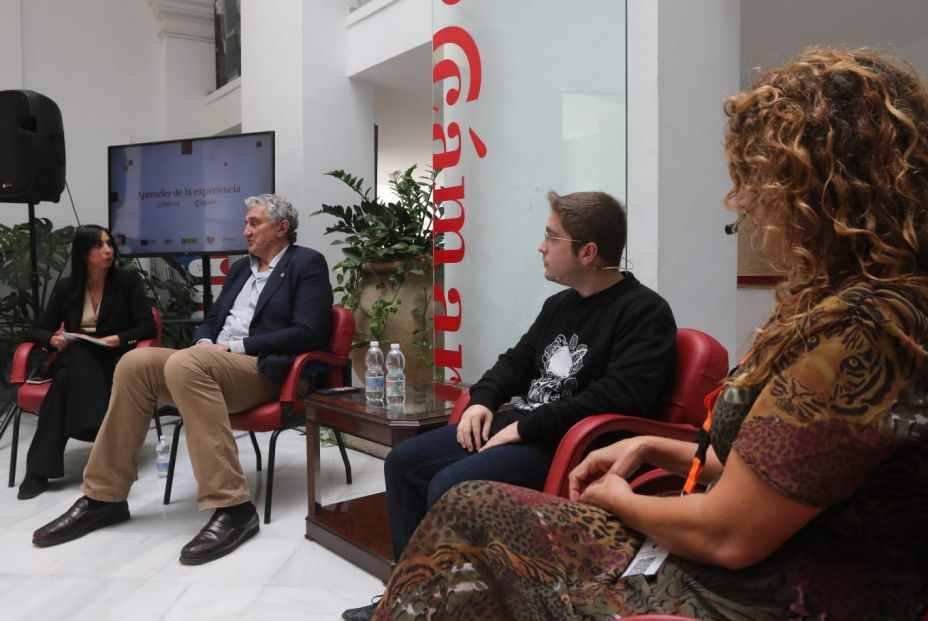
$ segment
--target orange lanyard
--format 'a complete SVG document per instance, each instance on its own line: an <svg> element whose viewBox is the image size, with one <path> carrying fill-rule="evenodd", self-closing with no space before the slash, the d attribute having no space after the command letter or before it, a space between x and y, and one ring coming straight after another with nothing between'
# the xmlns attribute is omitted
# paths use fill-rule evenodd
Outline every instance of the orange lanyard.
<svg viewBox="0 0 928 621"><path fill-rule="evenodd" d="M698 479L704 467L707 455L707 451L710 444L710 431L714 408L717 401L725 385L721 384L705 397L704 401L704 405L707 409L707 415L702 426L697 433L697 446L696 453L693 459L690 470L683 488L681 495L686 495L691 493L695 490Z"/></svg>
<svg viewBox="0 0 928 621"><path fill-rule="evenodd" d="M724 382L707 395L704 400L704 405L707 409L707 416L697 434L697 448L687 477L680 495L687 495L695 491L699 477L704 467L710 442L710 435L711 423L715 406L725 386ZM753 347L732 371L729 376L736 370L744 365L753 352Z"/></svg>

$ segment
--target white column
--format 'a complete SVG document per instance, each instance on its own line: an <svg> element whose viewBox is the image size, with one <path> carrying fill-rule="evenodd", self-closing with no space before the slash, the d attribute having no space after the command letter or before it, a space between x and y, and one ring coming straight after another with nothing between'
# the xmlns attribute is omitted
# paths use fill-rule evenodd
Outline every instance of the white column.
<svg viewBox="0 0 928 621"><path fill-rule="evenodd" d="M304 3L290 1L242 0L241 8L242 50L241 112L242 132L275 130L276 191L294 202L304 216L308 211L303 204L303 131L302 76Z"/></svg>
<svg viewBox="0 0 928 621"><path fill-rule="evenodd" d="M374 90L372 85L359 80L348 79L347 51L347 3L343 0L306 0L306 13L301 33L303 44L302 82L303 140L302 144L303 214L307 216L325 203L355 203L355 197L340 181L322 175L328 171L341 168L364 179L366 186L375 184L374 157ZM339 247L331 246L332 236L323 236L323 228L332 222L326 215L302 219L300 241L326 254L330 267L343 258Z"/></svg>
<svg viewBox="0 0 928 621"><path fill-rule="evenodd" d="M182 3L175 0L148 0L159 29L158 35L161 46L159 57L159 77L161 84L155 92L161 103L160 112L164 139L175 139L208 135L212 133L207 122L207 114L204 99L209 92L215 89L215 61L213 4L211 0L188 0Z"/></svg>
<svg viewBox="0 0 928 621"><path fill-rule="evenodd" d="M736 240L725 236L722 228L732 217L722 208L722 198L730 186L722 144L725 119L722 108L725 97L738 91L740 66L740 3L736 0L706 0L696 3L669 0L628 0L628 46L629 165L628 198L630 215L629 252L641 281L655 287L671 304L680 327L700 328L717 338L733 355L736 350Z"/></svg>

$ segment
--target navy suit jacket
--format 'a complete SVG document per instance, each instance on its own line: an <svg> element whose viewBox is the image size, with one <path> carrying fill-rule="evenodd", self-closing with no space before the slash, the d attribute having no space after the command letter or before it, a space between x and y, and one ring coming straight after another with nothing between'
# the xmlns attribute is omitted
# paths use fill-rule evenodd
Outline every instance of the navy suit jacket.
<svg viewBox="0 0 928 621"><path fill-rule="evenodd" d="M259 297L249 329L249 335L243 342L246 354L258 356L258 371L273 383L282 384L297 353L328 348L330 337L333 297L329 280L329 271L324 256L313 249L292 245L285 252L272 272ZM193 342L206 337L215 342L238 295L251 274L250 259L246 256L235 263L229 270L222 291L196 332Z"/></svg>

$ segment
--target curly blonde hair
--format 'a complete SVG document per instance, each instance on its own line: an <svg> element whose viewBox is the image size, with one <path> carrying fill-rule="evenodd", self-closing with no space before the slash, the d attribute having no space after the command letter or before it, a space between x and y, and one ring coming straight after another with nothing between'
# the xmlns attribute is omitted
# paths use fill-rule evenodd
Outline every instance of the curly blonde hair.
<svg viewBox="0 0 928 621"><path fill-rule="evenodd" d="M811 48L792 63L765 73L751 89L727 99L724 108L728 121L725 144L733 186L725 198L727 209L742 210L745 195L763 211L764 228L775 230L786 278L776 289L776 305L767 324L758 331L751 360L734 384L753 385L765 382L788 351L802 342L804 322L812 309L826 297L867 281L900 288L923 300L928 280L928 93L913 69L904 63L868 51Z"/></svg>

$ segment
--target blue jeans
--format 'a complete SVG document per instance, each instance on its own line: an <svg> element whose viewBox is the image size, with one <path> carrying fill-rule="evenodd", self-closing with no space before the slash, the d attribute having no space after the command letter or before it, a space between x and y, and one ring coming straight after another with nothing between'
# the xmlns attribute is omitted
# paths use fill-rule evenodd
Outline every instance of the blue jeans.
<svg viewBox="0 0 928 621"><path fill-rule="evenodd" d="M390 528L395 558L398 559L410 538L430 507L449 489L458 483L473 480L488 480L512 484L538 490L543 488L553 456L550 451L537 445L520 443L503 445L481 452L469 452L458 444L456 437L457 425L449 425L412 438L395 447L387 456L384 467Z"/></svg>

